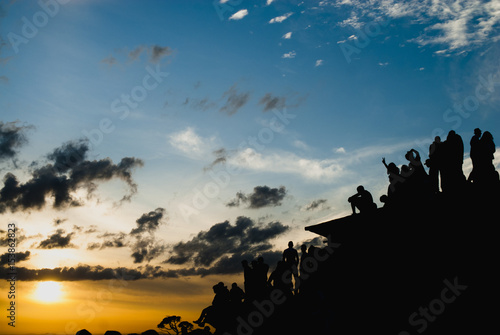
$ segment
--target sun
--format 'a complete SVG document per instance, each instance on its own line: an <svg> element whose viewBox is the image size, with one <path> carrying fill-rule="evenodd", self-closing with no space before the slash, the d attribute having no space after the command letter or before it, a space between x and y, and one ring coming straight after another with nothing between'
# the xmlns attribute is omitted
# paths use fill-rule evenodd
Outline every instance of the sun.
<svg viewBox="0 0 500 335"><path fill-rule="evenodd" d="M38 300L39 302L46 303L54 303L60 301L62 296L61 284L57 282L51 281L42 281L44 282L39 282L37 287L33 295L34 299Z"/></svg>

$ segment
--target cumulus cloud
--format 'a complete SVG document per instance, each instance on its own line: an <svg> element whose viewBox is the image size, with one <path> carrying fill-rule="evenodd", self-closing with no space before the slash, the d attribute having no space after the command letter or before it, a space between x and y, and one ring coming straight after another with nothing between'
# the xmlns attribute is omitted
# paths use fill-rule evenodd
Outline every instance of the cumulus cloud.
<svg viewBox="0 0 500 335"><path fill-rule="evenodd" d="M132 258L134 259L134 263L141 263L144 261L148 262L162 254L165 250L165 246L163 242L156 239L154 235L155 231L159 228L160 224L164 223L166 213L164 208L158 207L157 209L143 214L140 218L136 220L137 228L132 229L130 235L134 237L135 241L132 245Z"/></svg>
<svg viewBox="0 0 500 335"><path fill-rule="evenodd" d="M237 207L243 204L248 205L248 208L254 209L271 206L280 206L282 201L285 197L287 193L286 189L283 185L278 188L271 188L267 186L256 186L251 194L245 194L239 191L236 195L236 198L227 203L226 206L231 207Z"/></svg>
<svg viewBox="0 0 500 335"><path fill-rule="evenodd" d="M211 149L215 141L214 137L205 138L197 134L193 127L187 127L186 129L172 134L169 137L169 143L175 148L188 155L188 156L197 157L203 156L208 153Z"/></svg>
<svg viewBox="0 0 500 335"><path fill-rule="evenodd" d="M158 229L159 225L163 223L163 221L165 214L165 209L160 207L159 207L154 210L148 213L144 213L140 218L136 220L137 227L132 230L130 234L135 235L139 234L143 232L153 232Z"/></svg>
<svg viewBox="0 0 500 335"><path fill-rule="evenodd" d="M209 230L200 232L189 241L176 243L172 248L170 256L164 263L187 266L191 265L195 267L181 269L170 273L171 276L197 274L202 275L228 273L241 273L241 261L248 258L252 259L258 255L262 255L268 262L274 262L282 254L272 250L271 240L288 231L289 227L284 225L277 221L264 224L256 222L247 217L239 216L233 226L227 221L213 225Z"/></svg>
<svg viewBox="0 0 500 335"><path fill-rule="evenodd" d="M289 32L285 34L281 37L284 39L291 39L292 33L293 32Z"/></svg>
<svg viewBox="0 0 500 335"><path fill-rule="evenodd" d="M0 161L13 158L17 155L19 148L27 142L26 131L34 127L25 125L19 125L19 122L10 122L4 123L0 120Z"/></svg>
<svg viewBox="0 0 500 335"><path fill-rule="evenodd" d="M270 24L275 23L280 23L284 21L290 17L290 16L294 14L291 12L285 14L274 18L269 21Z"/></svg>
<svg viewBox="0 0 500 335"><path fill-rule="evenodd" d="M247 9L243 9L238 11L229 17L229 20L240 20L249 14Z"/></svg>
<svg viewBox="0 0 500 335"><path fill-rule="evenodd" d="M81 205L81 200L75 198L75 193L80 189L86 189L89 197L97 187L97 182L108 181L112 179L121 179L129 186L129 193L124 195L120 201L128 201L137 190L137 186L132 178L132 170L143 165L142 160L131 157L122 158L118 164L114 164L109 158L91 161L86 158L89 149L88 142L84 141L67 142L47 155L48 162L44 165L37 161L32 164L31 178L24 183L20 182L14 174L8 172L4 177L4 185L0 192L0 214L9 209L13 212L20 210L42 209L46 204L49 197L53 199L53 208L58 209Z"/></svg>
<svg viewBox="0 0 500 335"><path fill-rule="evenodd" d="M30 251L25 251L27 252L16 252L14 255L15 255L14 259L16 264L20 262L28 260L30 256ZM5 253L1 255L0 256L0 266L6 265L13 260L11 255L13 254L10 253Z"/></svg>
<svg viewBox="0 0 500 335"><path fill-rule="evenodd" d="M51 235L46 239L40 242L37 248L42 249L65 248L71 248L75 247L74 245L70 243L71 240L74 235L74 232L66 234L66 236L64 236L65 232L63 229L58 229L55 233Z"/></svg>
<svg viewBox="0 0 500 335"><path fill-rule="evenodd" d="M223 95L223 99L225 99L224 107L223 105L220 109L220 111L225 113L229 115L233 115L242 107L248 102L250 96L250 92L238 92L236 83L227 90Z"/></svg>

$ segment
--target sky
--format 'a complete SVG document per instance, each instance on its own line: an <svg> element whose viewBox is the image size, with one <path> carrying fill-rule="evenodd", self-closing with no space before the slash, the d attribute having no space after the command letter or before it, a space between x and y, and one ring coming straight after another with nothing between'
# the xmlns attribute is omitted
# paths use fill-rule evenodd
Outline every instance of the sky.
<svg viewBox="0 0 500 335"><path fill-rule="evenodd" d="M0 169L3 184L0 193L2 274L6 276L8 257L8 227L16 226L16 298L7 298L8 283L0 283L2 310L14 300L16 308L16 327L8 326L3 316L0 333L73 334L82 327L96 334L112 329L125 333L140 332L153 328L167 315L178 315L192 322L212 300L212 286L218 282L243 284L240 261L263 256L273 269L288 241L320 245L323 241L303 227L351 214L347 199L362 184L380 206L379 197L387 192L388 180L381 159L405 165L404 153L414 147L425 159L435 135L444 138L453 129L465 139L464 173L470 173L469 141L476 127L500 137L500 2L481 0L361 1L207 0L0 1ZM494 163L498 171L500 161L497 154Z"/></svg>

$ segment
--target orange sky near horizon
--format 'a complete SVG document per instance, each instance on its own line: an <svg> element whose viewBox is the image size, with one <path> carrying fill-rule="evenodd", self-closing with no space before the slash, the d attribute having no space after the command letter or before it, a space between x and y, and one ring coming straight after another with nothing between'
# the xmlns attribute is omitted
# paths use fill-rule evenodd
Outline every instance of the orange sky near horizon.
<svg viewBox="0 0 500 335"><path fill-rule="evenodd" d="M141 333L149 329L159 330L156 326L166 315L177 315L182 317L182 321L192 322L198 318L203 308L211 304L213 293L211 287L222 280L228 287L235 281L242 288L242 276L222 276L218 275L201 278L161 279L143 279L135 281L118 282L113 280L60 282L61 296L58 301L48 302L37 300L36 291L39 284L44 282L32 281L25 282L21 281L16 282L16 299L7 300L7 295L0 295L0 306L9 306L9 301L15 301L16 311L16 327L9 327L6 322L1 322L1 334L74 334L81 329L86 329L93 334L103 334L108 330L116 330L123 334L136 333ZM0 289L5 293L7 288L3 280ZM9 312L4 311L2 320Z"/></svg>

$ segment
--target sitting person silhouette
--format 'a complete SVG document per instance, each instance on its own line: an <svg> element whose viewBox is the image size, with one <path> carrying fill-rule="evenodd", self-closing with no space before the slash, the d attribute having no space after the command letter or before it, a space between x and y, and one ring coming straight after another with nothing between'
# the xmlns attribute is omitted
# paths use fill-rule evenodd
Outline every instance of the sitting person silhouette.
<svg viewBox="0 0 500 335"><path fill-rule="evenodd" d="M348 198L348 202L351 203L351 207L353 212L353 215L356 214L356 207L361 213L366 212L376 209L376 205L373 201L372 195L369 191L365 190L363 186L361 185L357 187L357 193L352 196Z"/></svg>
<svg viewBox="0 0 500 335"><path fill-rule="evenodd" d="M215 323L223 317L228 307L230 299L230 295L229 291L225 285L221 282L220 282L212 287L215 294L215 296L212 302L212 305L205 308L202 312L198 320L193 322L202 327L207 323L208 323L215 327L214 323Z"/></svg>

